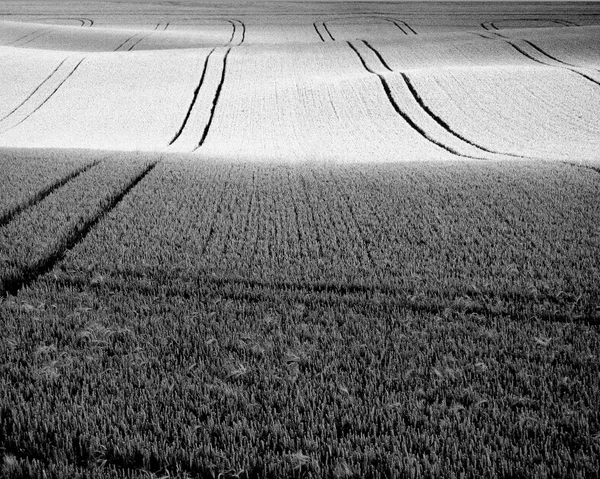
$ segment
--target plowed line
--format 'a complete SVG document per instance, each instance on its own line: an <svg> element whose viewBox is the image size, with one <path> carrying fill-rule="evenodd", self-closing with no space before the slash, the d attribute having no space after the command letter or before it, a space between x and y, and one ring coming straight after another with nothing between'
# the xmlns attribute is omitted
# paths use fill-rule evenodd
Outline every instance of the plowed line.
<svg viewBox="0 0 600 479"><path fill-rule="evenodd" d="M50 271L59 261L63 259L66 253L84 240L89 233L110 211L114 209L131 190L149 173L154 169L158 162L156 161L148 166L145 170L138 175L118 194L109 201L109 203L96 214L82 223L73 227L60 246L47 257L39 261L32 265L26 266L21 270L18 276L8 279L0 290L0 295L16 295L21 289L30 285L40 277Z"/></svg>
<svg viewBox="0 0 600 479"><path fill-rule="evenodd" d="M240 27L241 26L242 33L241 34L241 38L239 42L236 46L239 46L244 42L245 38L246 27L244 23L245 22L235 19L233 20L226 20L232 25L233 29L232 34L228 43L230 45L232 44L238 31L238 23Z"/></svg>
<svg viewBox="0 0 600 479"><path fill-rule="evenodd" d="M214 47L207 56L204 62L203 68L202 72L201 77L197 86L193 93L193 97L185 117L182 124L180 128L168 145L172 145L179 137L182 133L188 121L195 104L206 75L208 62L210 58L215 51Z"/></svg>
<svg viewBox="0 0 600 479"><path fill-rule="evenodd" d="M32 197L21 204L16 206L0 217L0 227L7 225L13 218L25 210L38 204L55 191L77 177L86 172L99 163L99 161L95 161L78 169L59 179L57 181L38 192Z"/></svg>
<svg viewBox="0 0 600 479"><path fill-rule="evenodd" d="M70 72L43 101L43 102L39 104L36 108L17 123L2 131L4 133L12 129L21 124L28 119L48 102L66 81L72 76L82 63L85 59L80 60Z"/></svg>
<svg viewBox="0 0 600 479"><path fill-rule="evenodd" d="M429 136L425 131L412 120L412 118L401 109L393 97L391 90L387 81L383 76L370 69L362 56L352 43L348 41L347 43L359 58L364 68L370 73L377 76L381 83L389 102L395 111L409 126L426 140L447 151L457 156L480 160L485 158L472 157L468 155L463 154L453 148L442 143Z"/></svg>
<svg viewBox="0 0 600 479"><path fill-rule="evenodd" d="M224 56L223 61L221 76L213 101L211 109L210 116L197 147L192 151L195 151L202 146L207 136L211 126L224 82L226 73L227 61L228 56L231 51L231 48L229 48Z"/></svg>

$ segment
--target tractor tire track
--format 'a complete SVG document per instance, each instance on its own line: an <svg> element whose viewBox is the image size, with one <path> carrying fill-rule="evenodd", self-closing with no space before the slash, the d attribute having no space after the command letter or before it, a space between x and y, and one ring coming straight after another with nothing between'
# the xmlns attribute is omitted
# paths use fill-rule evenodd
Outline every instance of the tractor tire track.
<svg viewBox="0 0 600 479"><path fill-rule="evenodd" d="M359 58L364 68L370 73L378 77L389 102L395 111L412 129L429 142L450 153L460 157L481 160L486 160L487 158L473 156L464 154L454 148L439 141L432 137L411 118L407 113L402 110L394 98L389 84L384 76L376 72L369 67L363 57L358 50L350 41L346 42Z"/></svg>
<svg viewBox="0 0 600 479"><path fill-rule="evenodd" d="M493 150L478 144L465 137L452 128L445 120L438 115L428 106L420 95L407 73L399 72L399 73L411 95L415 101L424 112L446 131L459 140L483 152L498 155L509 156L517 158L525 158L525 156ZM393 72L379 51L366 41L364 39L363 42L376 56L387 71Z"/></svg>
<svg viewBox="0 0 600 479"><path fill-rule="evenodd" d="M317 26L317 23L315 22L313 22L313 26L319 37L322 42L325 42L323 35L322 35Z"/></svg>
<svg viewBox="0 0 600 479"><path fill-rule="evenodd" d="M51 29L41 29L30 33L4 46L20 47L30 43L36 40L45 35L51 31Z"/></svg>
<svg viewBox="0 0 600 479"><path fill-rule="evenodd" d="M513 41L506 39L504 40L514 49L523 56L536 63L553 68L560 68L571 72L576 75L581 77L599 87L600 87L600 81L582 72L563 62L552 57L544 52L538 47L530 41L523 40L524 43L534 49L539 53L545 55L547 59L557 62L559 64L553 64L535 57L534 55L525 51L523 47L518 45Z"/></svg>
<svg viewBox="0 0 600 479"><path fill-rule="evenodd" d="M205 59L203 66L202 73L198 84L196 88L193 93L193 97L188 109L185 117L178 131L172 139L169 144L169 146L173 144L181 135L186 126L197 100L200 91L204 83L206 75L208 63L210 58L215 51L214 47L209 53Z"/></svg>
<svg viewBox="0 0 600 479"><path fill-rule="evenodd" d="M232 34L227 44L227 45L232 46L240 46L245 40L246 28L245 23L240 20L234 19L228 19L227 21L232 25L233 29ZM237 45L233 45L235 38L236 40L236 35L242 37L237 40ZM241 28L241 34L238 33Z"/></svg>
<svg viewBox="0 0 600 479"><path fill-rule="evenodd" d="M322 24L329 37L330 37L332 41L335 41L335 39L331 33L326 23L327 22L322 22Z"/></svg>
<svg viewBox="0 0 600 479"><path fill-rule="evenodd" d="M75 179L95 166L100 162L98 160L76 169L38 192L33 196L24 202L12 208L0 217L0 228L6 225L16 216L22 212L36 205L42 201L48 196L61 187L65 185L70 181Z"/></svg>
<svg viewBox="0 0 600 479"><path fill-rule="evenodd" d="M4 133L16 127L28 119L48 102L61 87L76 71L85 59L78 60L73 58L73 62L78 62L73 66L66 66L62 68L70 58L67 58L37 87L22 103L4 118L0 120L0 124L11 120L15 115L19 115L23 109L27 107L30 103L35 102L38 96L43 97L38 99L38 105L34 107L30 112L25 114L22 118L18 119L11 125L1 130L0 133ZM49 83L56 77L60 77L61 75L65 77L62 80L58 79L58 84L54 87ZM46 94L44 86L48 86L52 90Z"/></svg>
<svg viewBox="0 0 600 479"><path fill-rule="evenodd" d="M131 51L136 46L143 40L154 33L160 24L158 24L156 28L148 33L144 34L144 32L138 32L133 35L126 40L117 47L114 51Z"/></svg>
<svg viewBox="0 0 600 479"><path fill-rule="evenodd" d="M408 35L407 31L395 20L386 18L385 20L395 25L404 35Z"/></svg>
<svg viewBox="0 0 600 479"><path fill-rule="evenodd" d="M535 22L544 23L542 22L553 23L567 27L576 27L581 26L573 22L565 20L557 19L526 18L525 18L520 18L516 19L505 19L497 20L493 22L489 21L483 22L480 24L482 28L489 31L494 30L501 30L495 23L502 22ZM526 27L507 27L510 28L528 28Z"/></svg>
<svg viewBox="0 0 600 479"><path fill-rule="evenodd" d="M118 193L110 199L107 204L89 218L73 227L69 232L61 243L50 255L34 264L26 266L16 276L6 280L0 290L0 295L4 296L8 294L15 296L21 289L30 285L43 275L49 272L57 263L63 259L67 252L71 250L85 239L91 230L109 213L121 202L126 195L156 167L159 161L154 161L135 177Z"/></svg>
<svg viewBox="0 0 600 479"><path fill-rule="evenodd" d="M203 133L199 142L194 151L200 148L204 143L212 125L216 109L220 96L226 75L227 63L228 56L231 51L231 47L227 49L227 50L223 58L221 72L221 77L214 96L208 121L205 126Z"/></svg>

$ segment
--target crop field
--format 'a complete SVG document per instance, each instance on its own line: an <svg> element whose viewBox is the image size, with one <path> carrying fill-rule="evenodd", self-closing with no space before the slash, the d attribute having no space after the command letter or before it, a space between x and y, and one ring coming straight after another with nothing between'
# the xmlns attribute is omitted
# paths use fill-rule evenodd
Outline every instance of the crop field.
<svg viewBox="0 0 600 479"><path fill-rule="evenodd" d="M0 2L0 478L325 478L516 477L594 478L600 468L600 3L286 2L13 1Z"/></svg>

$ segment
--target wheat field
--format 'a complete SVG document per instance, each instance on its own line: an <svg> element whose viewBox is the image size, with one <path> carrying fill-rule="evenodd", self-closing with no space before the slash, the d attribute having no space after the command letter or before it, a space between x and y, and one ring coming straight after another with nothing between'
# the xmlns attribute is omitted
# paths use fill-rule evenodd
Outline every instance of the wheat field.
<svg viewBox="0 0 600 479"><path fill-rule="evenodd" d="M0 478L80 478L171 477L190 478L597 477L600 459L600 4L571 2L357 2L31 1L0 2Z"/></svg>

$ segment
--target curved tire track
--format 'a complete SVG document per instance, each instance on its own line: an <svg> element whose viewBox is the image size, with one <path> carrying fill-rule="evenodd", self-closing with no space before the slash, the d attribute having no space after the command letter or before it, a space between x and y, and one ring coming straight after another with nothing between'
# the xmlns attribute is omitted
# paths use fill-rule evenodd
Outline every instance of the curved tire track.
<svg viewBox="0 0 600 479"><path fill-rule="evenodd" d="M225 79L227 66L227 60L229 55L231 51L231 47L227 49L227 50L223 58L221 72L221 77L213 98L210 114L209 118L206 124L200 140L198 144L193 151L195 151L202 147L211 128L217 106Z"/></svg>
<svg viewBox="0 0 600 479"><path fill-rule="evenodd" d="M462 142L484 153L496 155L508 156L518 158L525 158L525 156L493 150L472 141L467 138L458 132L453 128L441 117L430 108L423 99L414 85L407 73L399 72L400 76L413 99L418 105L423 112L433 120L448 133ZM368 42L363 40L364 45L372 51L385 69L390 72L393 72L379 51ZM477 159L488 159L481 157L476 157L458 152L452 148L453 153ZM441 142L436 142L436 144L441 144Z"/></svg>
<svg viewBox="0 0 600 479"><path fill-rule="evenodd" d="M349 41L346 41L349 46L359 58L364 68L370 73L378 77L389 102L395 111L412 129L429 142L446 151L460 157L481 160L485 160L486 158L470 156L462 153L452 147L440 142L432 137L411 118L407 113L402 110L394 98L389 85L386 79L383 75L376 72L368 66L365 60L356 47Z"/></svg>
<svg viewBox="0 0 600 479"><path fill-rule="evenodd" d="M232 46L240 46L245 40L246 28L245 23L240 20L236 19L228 19L227 22L231 24L233 28L232 34L229 41L228 41L227 45ZM233 45L235 41L238 44Z"/></svg>

